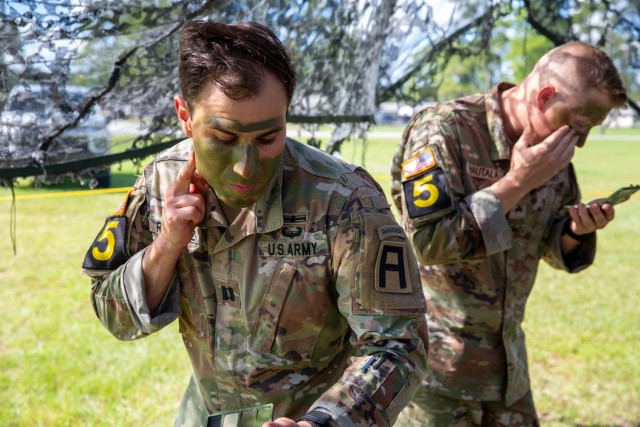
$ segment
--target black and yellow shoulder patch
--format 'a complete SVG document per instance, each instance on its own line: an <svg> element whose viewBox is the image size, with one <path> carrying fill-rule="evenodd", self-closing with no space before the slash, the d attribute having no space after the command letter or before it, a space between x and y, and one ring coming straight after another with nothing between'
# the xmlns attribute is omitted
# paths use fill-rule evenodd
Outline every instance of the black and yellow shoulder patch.
<svg viewBox="0 0 640 427"><path fill-rule="evenodd" d="M112 270L123 264L128 258L128 252L126 246L126 241L127 219L125 216L112 216L107 219L102 229L87 252L83 264L83 269L108 270Z"/></svg>
<svg viewBox="0 0 640 427"><path fill-rule="evenodd" d="M124 199L116 211L106 220L105 224L87 252L83 264L83 268L87 269L106 270L111 270L116 268L128 259L128 248L126 247L127 219L125 215L133 189L129 189Z"/></svg>
<svg viewBox="0 0 640 427"><path fill-rule="evenodd" d="M416 175L402 183L406 207L409 218L413 219L429 215L435 212L451 208L452 206L452 199L447 184L445 175L441 168L438 167L421 174Z"/></svg>

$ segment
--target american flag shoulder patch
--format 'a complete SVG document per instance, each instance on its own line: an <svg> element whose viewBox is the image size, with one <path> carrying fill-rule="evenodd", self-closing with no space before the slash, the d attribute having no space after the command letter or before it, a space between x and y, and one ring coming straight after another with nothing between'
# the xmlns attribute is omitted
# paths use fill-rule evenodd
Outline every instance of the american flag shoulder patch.
<svg viewBox="0 0 640 427"><path fill-rule="evenodd" d="M124 216L129 199L130 195L131 195L132 189L129 189L123 201L120 205L116 211L112 216Z"/></svg>
<svg viewBox="0 0 640 427"><path fill-rule="evenodd" d="M431 148L426 148L422 153L415 156L402 164L403 175L403 179L407 179L425 171L431 169L437 165L436 159L434 154Z"/></svg>

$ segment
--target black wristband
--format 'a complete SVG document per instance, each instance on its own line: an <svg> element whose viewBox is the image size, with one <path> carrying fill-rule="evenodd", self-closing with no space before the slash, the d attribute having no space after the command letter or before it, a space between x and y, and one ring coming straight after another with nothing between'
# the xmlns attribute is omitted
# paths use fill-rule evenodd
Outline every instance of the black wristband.
<svg viewBox="0 0 640 427"><path fill-rule="evenodd" d="M310 424L314 427L327 427L330 425L329 422L332 418L330 414L317 410L313 410L308 412L296 420L296 422L305 421Z"/></svg>
<svg viewBox="0 0 640 427"><path fill-rule="evenodd" d="M564 233L573 239L580 242L583 242L589 239L595 232L587 233L589 234L578 235L574 233L571 229L571 221L567 221L563 231Z"/></svg>

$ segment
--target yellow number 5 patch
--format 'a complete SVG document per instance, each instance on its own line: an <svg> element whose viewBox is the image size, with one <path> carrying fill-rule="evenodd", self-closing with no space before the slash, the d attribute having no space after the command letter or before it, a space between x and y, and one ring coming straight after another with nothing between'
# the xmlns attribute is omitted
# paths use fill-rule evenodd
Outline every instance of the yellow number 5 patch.
<svg viewBox="0 0 640 427"><path fill-rule="evenodd" d="M438 200L439 192L437 187L430 181L433 181L433 174L428 175L428 176L415 180L413 193L414 199L413 203L418 207L423 208L428 207L434 204ZM428 194L426 199L421 198L425 193Z"/></svg>
<svg viewBox="0 0 640 427"><path fill-rule="evenodd" d="M125 216L109 217L104 226L89 249L85 257L83 264L83 268L88 269L114 269L126 261L127 257L125 243L125 237L127 220Z"/></svg>
<svg viewBox="0 0 640 427"><path fill-rule="evenodd" d="M452 201L449 193L444 174L441 168L436 168L426 174L421 175L407 181L403 182L403 188L408 214L411 219L413 219L431 214L440 210L447 209L452 206Z"/></svg>

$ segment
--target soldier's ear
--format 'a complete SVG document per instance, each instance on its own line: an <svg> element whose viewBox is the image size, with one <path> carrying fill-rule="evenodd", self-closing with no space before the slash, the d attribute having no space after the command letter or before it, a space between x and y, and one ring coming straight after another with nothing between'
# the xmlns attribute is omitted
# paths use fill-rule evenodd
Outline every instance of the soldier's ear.
<svg viewBox="0 0 640 427"><path fill-rule="evenodd" d="M549 85L541 88L536 97L537 107L540 111L544 111L551 101L555 96L557 94L556 90L553 86Z"/></svg>
<svg viewBox="0 0 640 427"><path fill-rule="evenodd" d="M192 122L190 116L189 109L186 101L181 95L176 95L174 98L174 105L179 122L182 129L184 133L187 137L192 137Z"/></svg>

